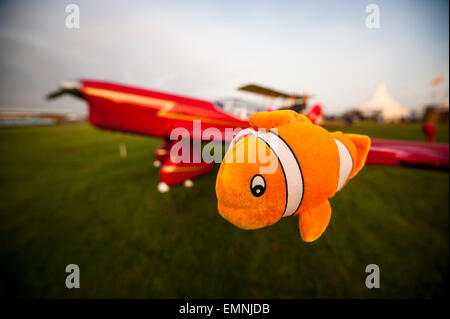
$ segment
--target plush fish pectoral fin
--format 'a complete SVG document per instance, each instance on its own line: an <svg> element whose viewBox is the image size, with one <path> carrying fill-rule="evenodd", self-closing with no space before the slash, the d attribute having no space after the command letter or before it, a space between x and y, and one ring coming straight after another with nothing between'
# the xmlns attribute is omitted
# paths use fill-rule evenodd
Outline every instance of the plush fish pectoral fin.
<svg viewBox="0 0 450 319"><path fill-rule="evenodd" d="M250 116L249 121L251 126L258 128L264 128L267 130L284 125L296 120L299 120L311 123L311 121L307 117L296 112L291 110L279 110L281 111L265 112L259 112L254 114Z"/></svg>
<svg viewBox="0 0 450 319"><path fill-rule="evenodd" d="M357 157L356 164L350 177L351 178L355 176L363 167L367 158L369 151L371 143L371 141L369 137L365 135L353 134L345 134L345 136L351 140L355 146L356 148L357 153Z"/></svg>
<svg viewBox="0 0 450 319"><path fill-rule="evenodd" d="M299 226L300 234L302 238L305 242L311 242L319 238L326 229L329 223L331 216L331 207L329 201L325 199L325 201L314 207L300 212L299 217Z"/></svg>

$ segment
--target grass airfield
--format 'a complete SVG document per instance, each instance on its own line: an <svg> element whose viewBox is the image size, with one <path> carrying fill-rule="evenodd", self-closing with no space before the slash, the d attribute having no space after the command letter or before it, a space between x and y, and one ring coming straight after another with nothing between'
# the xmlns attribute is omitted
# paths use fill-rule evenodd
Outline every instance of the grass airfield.
<svg viewBox="0 0 450 319"><path fill-rule="evenodd" d="M154 150L162 141L151 138L99 130L85 123L54 126L0 129L0 295L8 297L43 298L222 298L384 298L406 298L439 297L448 294L449 226L449 172L409 168L368 166L331 200L333 215L328 229L320 239L313 243L304 243L299 236L297 218L285 218L271 227L253 231L240 230L220 217L217 211L214 188L216 171L195 180L192 188L176 187L164 194L157 192L158 170L152 166ZM334 122L329 128L368 134L372 137L417 140L424 140L419 124L384 125L373 123L358 123L350 128ZM81 288L68 290L65 285L65 266L72 263L78 264L81 271ZM381 289L367 289L365 285L365 266L373 263L379 265L381 274ZM448 143L448 126L438 126L438 141ZM124 159L119 156L119 143L126 143L128 156Z"/></svg>

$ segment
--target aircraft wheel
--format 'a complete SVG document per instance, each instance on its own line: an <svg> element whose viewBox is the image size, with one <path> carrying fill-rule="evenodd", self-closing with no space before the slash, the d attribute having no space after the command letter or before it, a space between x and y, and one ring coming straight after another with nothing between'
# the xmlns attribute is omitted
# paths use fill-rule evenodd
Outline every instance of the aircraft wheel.
<svg viewBox="0 0 450 319"><path fill-rule="evenodd" d="M193 181L189 179L188 179L184 181L184 186L188 188L189 188L193 186Z"/></svg>
<svg viewBox="0 0 450 319"><path fill-rule="evenodd" d="M153 166L156 167L160 167L161 166L161 162L158 160L156 160L153 162Z"/></svg>
<svg viewBox="0 0 450 319"><path fill-rule="evenodd" d="M164 182L160 182L157 187L159 192L164 193L168 192L170 189L169 185L168 185L165 183Z"/></svg>

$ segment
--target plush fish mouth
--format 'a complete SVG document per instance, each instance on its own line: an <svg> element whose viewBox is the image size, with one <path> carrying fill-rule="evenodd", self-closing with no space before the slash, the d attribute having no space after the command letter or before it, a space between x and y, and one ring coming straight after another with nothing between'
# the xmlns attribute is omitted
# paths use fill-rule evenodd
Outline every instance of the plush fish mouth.
<svg viewBox="0 0 450 319"><path fill-rule="evenodd" d="M275 223L279 220L279 215L278 218L272 214L267 214L263 209L255 208L233 207L225 205L218 200L218 210L220 215L225 219L237 227L243 229L258 229L264 227L269 226Z"/></svg>

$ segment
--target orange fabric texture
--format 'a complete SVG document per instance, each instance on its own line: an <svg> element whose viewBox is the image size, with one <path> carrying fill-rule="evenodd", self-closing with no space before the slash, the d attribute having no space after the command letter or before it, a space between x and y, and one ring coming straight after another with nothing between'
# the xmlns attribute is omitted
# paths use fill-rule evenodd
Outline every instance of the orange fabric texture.
<svg viewBox="0 0 450 319"><path fill-rule="evenodd" d="M250 190L250 183L253 176L259 174L259 167L266 165L256 158L256 163L249 163L248 158L249 146L256 145L257 149L268 153L272 161L278 162L274 154L265 143L254 137L246 137L231 148L225 156L219 171L216 182L216 195L220 199L218 203L219 213L226 219L238 227L245 229L255 229L270 225L278 221L281 217L283 212L284 204L279 205L285 201L286 195L284 176L278 164L275 173L266 176L266 182L267 186L263 195L259 197L255 197ZM241 158L246 160L242 162L236 162Z"/></svg>
<svg viewBox="0 0 450 319"><path fill-rule="evenodd" d="M326 229L331 217L331 209L328 199L334 196L338 185L340 170L340 155L335 140L341 141L348 150L353 162L352 170L348 179L352 178L364 165L370 145L370 139L366 136L351 134L344 134L340 132L330 133L323 128L312 123L308 118L293 111L285 110L281 111L256 113L250 117L250 124L255 127L270 130L281 138L288 145L300 168L303 188L301 199L297 211L292 215L299 215L299 226L301 238L308 242L316 240ZM216 182L216 191L219 213L227 220L239 228L248 229L255 229L271 225L281 219L287 205L288 194L298 190L289 190L286 175L294 169L282 163L282 154L278 154L265 142L254 136L246 136L229 149L220 167ZM260 162L258 155L256 161L249 160L254 152L265 152L277 165L276 170L269 174L261 174L261 166L268 164ZM236 162L236 158L241 158L240 162ZM300 187L297 192L302 192Z"/></svg>
<svg viewBox="0 0 450 319"><path fill-rule="evenodd" d="M351 140L351 142L355 145L357 153L358 154L356 158L356 163L351 175L350 174L350 178L353 178L363 167L367 158L371 143L370 138L367 136L355 134L346 134L346 137Z"/></svg>
<svg viewBox="0 0 450 319"><path fill-rule="evenodd" d="M330 204L328 200L323 202L308 210L304 210L299 216L299 226L300 234L304 241L309 242L314 241L322 235L329 223L331 216L331 208Z"/></svg>

